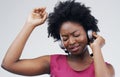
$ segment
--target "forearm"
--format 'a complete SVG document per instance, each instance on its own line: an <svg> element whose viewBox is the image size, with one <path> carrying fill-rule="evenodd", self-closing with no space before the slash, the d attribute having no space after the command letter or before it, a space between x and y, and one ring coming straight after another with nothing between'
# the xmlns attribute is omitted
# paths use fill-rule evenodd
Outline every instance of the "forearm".
<svg viewBox="0 0 120 77"><path fill-rule="evenodd" d="M110 72L106 64L102 55L101 48L97 47L93 49L94 61L95 73L95 77L111 77Z"/></svg>
<svg viewBox="0 0 120 77"><path fill-rule="evenodd" d="M20 32L17 36L16 38L8 49L8 50L4 58L2 65L4 66L8 66L18 61L21 55L23 49L27 40L34 28L34 27L28 25L30 24L25 24L21 31Z"/></svg>

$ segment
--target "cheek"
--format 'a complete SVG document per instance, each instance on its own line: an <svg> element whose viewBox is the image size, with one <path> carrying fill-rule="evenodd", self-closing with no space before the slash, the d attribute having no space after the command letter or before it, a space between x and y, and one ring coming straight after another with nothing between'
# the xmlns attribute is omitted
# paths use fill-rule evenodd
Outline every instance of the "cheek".
<svg viewBox="0 0 120 77"><path fill-rule="evenodd" d="M68 43L67 42L63 42L64 47L67 48L68 47Z"/></svg>
<svg viewBox="0 0 120 77"><path fill-rule="evenodd" d="M77 41L80 42L87 43L87 36L79 36L81 37L77 38Z"/></svg>
<svg viewBox="0 0 120 77"><path fill-rule="evenodd" d="M67 49L69 48L69 44L68 41L64 41L66 42L63 42L64 47Z"/></svg>

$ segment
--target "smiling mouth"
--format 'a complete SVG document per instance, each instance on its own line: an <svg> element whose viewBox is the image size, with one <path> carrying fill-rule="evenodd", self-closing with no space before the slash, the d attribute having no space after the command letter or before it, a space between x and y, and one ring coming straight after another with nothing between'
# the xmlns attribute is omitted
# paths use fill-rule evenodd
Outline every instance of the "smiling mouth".
<svg viewBox="0 0 120 77"><path fill-rule="evenodd" d="M78 51L80 46L74 46L76 47L71 47L70 50L71 52L75 52Z"/></svg>

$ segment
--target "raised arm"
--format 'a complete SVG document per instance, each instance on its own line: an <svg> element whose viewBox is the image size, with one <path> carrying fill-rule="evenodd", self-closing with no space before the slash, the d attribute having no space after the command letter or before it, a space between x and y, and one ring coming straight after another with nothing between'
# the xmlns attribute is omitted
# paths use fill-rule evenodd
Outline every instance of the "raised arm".
<svg viewBox="0 0 120 77"><path fill-rule="evenodd" d="M50 60L49 56L44 56L33 59L25 59L21 60L20 57L26 42L29 37L31 33L35 28L36 27L43 24L47 18L47 13L45 12L45 8L37 8L33 10L30 14L25 24L22 29L13 42L9 48L5 56L1 66L5 69L9 71L17 74L26 75L36 75L40 74L49 73L49 64Z"/></svg>
<svg viewBox="0 0 120 77"><path fill-rule="evenodd" d="M94 41L94 42L90 44L91 48L93 52L94 61L95 73L95 77L114 77L114 69L111 64L106 64L103 58L101 49L102 47L105 43L105 42L104 38L100 36L95 33L93 33L93 36L97 39L95 40Z"/></svg>

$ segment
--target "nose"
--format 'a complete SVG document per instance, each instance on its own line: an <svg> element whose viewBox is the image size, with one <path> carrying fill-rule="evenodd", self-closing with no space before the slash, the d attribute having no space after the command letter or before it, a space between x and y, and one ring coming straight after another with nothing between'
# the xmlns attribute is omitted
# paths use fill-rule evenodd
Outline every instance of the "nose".
<svg viewBox="0 0 120 77"><path fill-rule="evenodd" d="M71 37L69 39L69 43L70 45L74 45L75 43L75 38Z"/></svg>

